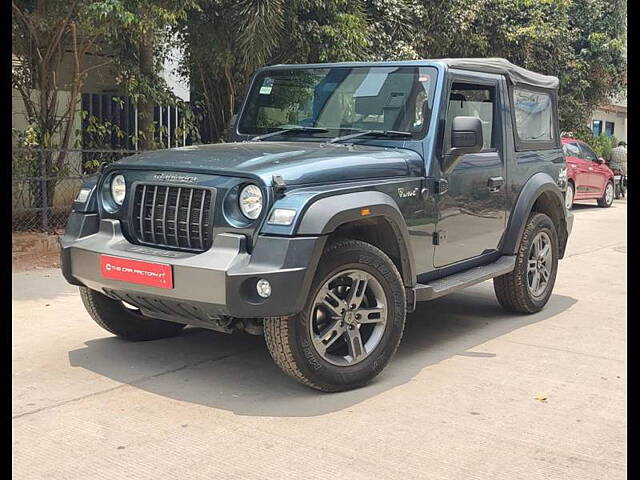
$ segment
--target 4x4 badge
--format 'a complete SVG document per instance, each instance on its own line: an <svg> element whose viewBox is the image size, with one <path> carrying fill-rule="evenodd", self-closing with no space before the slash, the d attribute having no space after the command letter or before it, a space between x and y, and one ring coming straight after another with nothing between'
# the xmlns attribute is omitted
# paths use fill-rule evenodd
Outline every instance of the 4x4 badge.
<svg viewBox="0 0 640 480"><path fill-rule="evenodd" d="M398 188L398 194L400 198L414 197L418 195L419 189L420 188L416 187L412 189Z"/></svg>

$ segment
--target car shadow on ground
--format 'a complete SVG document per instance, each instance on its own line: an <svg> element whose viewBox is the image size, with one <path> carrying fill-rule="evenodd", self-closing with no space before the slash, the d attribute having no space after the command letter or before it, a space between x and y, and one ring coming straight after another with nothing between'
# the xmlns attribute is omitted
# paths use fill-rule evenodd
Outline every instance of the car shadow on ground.
<svg viewBox="0 0 640 480"><path fill-rule="evenodd" d="M580 203L574 203L572 207L571 212L578 213L586 211L599 210L606 211L607 209L598 206L596 200L578 200L575 202L582 202ZM617 204L622 203L626 203L626 198L614 200L610 208L616 208Z"/></svg>
<svg viewBox="0 0 640 480"><path fill-rule="evenodd" d="M243 334L228 335L203 329L189 328L179 337L142 343L129 343L113 337L86 341L86 347L69 352L70 364L152 393L177 400L231 411L238 415L259 416L315 416L345 409L412 380L423 369L458 354L483 362L496 355L488 351L472 351L474 347L519 328L550 318L570 308L577 300L567 296L553 295L544 310L534 315L514 315L505 313L494 298L492 286L489 282L431 302L419 304L418 310L409 316L402 343L390 365L370 385L354 391L331 394L323 394L300 385L283 374L272 361L262 338ZM185 359L181 365L176 366L175 360Z"/></svg>

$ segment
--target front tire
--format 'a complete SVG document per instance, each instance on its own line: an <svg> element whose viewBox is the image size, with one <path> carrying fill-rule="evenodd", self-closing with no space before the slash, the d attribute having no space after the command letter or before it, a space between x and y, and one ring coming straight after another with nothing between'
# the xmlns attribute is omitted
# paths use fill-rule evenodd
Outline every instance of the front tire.
<svg viewBox="0 0 640 480"><path fill-rule="evenodd" d="M186 326L182 324L146 317L137 310L129 309L121 302L108 297L100 292L84 287L80 287L81 298L87 311L96 323L106 330L124 339L132 341L146 341L175 336Z"/></svg>
<svg viewBox="0 0 640 480"><path fill-rule="evenodd" d="M350 390L365 385L381 372L393 357L403 334L406 312L406 298L402 279L395 265L385 253L370 244L355 240L340 240L329 246L323 254L323 259L314 278L304 310L299 315L266 319L264 323L265 338L268 349L275 362L285 373L301 383L315 389L327 392Z"/></svg>
<svg viewBox="0 0 640 480"><path fill-rule="evenodd" d="M608 208L612 205L614 198L614 186L612 181L609 181L606 186L603 196L597 200L598 206L604 208Z"/></svg>
<svg viewBox="0 0 640 480"><path fill-rule="evenodd" d="M546 304L552 292L556 278L559 252L557 231L553 222L546 214L533 212L529 219L521 240L514 270L509 273L493 279L494 289L498 301L505 310L516 313L535 313L541 310Z"/></svg>

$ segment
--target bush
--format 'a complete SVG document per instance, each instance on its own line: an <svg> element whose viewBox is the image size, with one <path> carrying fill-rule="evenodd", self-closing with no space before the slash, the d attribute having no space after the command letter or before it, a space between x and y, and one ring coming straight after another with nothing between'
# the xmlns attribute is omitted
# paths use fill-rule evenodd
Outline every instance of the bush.
<svg viewBox="0 0 640 480"><path fill-rule="evenodd" d="M591 133L576 136L590 146L598 156L603 158L608 162L610 159L612 149L617 146L618 141L615 137L604 134L602 134L595 136Z"/></svg>

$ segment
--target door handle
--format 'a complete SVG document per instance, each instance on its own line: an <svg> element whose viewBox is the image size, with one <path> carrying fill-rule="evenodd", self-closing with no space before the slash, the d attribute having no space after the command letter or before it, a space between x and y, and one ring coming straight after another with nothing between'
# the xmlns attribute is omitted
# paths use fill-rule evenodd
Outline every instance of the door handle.
<svg viewBox="0 0 640 480"><path fill-rule="evenodd" d="M498 177L490 177L488 180L488 187L490 192L498 192L501 188L504 183L504 178L500 176Z"/></svg>

